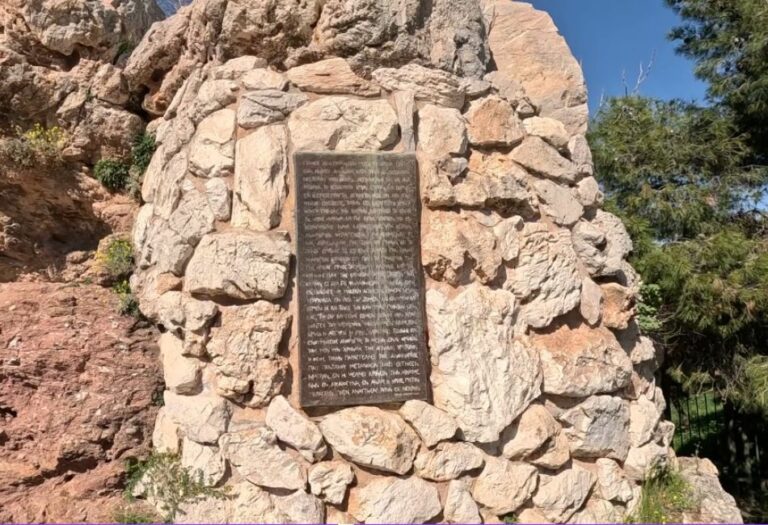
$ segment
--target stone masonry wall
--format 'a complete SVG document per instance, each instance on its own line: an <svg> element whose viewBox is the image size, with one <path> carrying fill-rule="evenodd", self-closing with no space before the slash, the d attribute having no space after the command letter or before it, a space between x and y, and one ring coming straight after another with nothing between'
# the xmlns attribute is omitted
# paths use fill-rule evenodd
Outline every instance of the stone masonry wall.
<svg viewBox="0 0 768 525"><path fill-rule="evenodd" d="M191 64L162 117L152 123L159 145L143 183L141 209L133 232L139 268L132 281L144 312L165 329L160 341L166 383L165 402L156 422L154 441L157 450L180 452L184 466L202 471L211 484L230 486L234 498L187 504L179 522L421 522L492 523L513 512L520 522L606 522L623 520L637 503L641 481L653 465L675 460L669 447L674 425L661 419L665 402L653 376L660 360L651 341L640 335L633 317L638 277L625 260L633 246L620 220L604 210L585 135L587 119L586 92L580 68L548 16L524 3L499 0L482 4L463 2L481 14L480 44L448 50L462 61L427 60L470 33L455 27L449 38L428 38L415 31L402 33L431 43L394 68L375 64L376 48L368 42L349 51L371 19L378 20L374 2L328 2L305 40L326 53L316 61L305 49L293 63L273 60L276 53ZM416 151L422 188L422 247L433 402L304 411L298 408L297 337L292 152L299 151ZM370 15L346 25L336 20L345 9ZM266 38L245 23L238 40ZM144 40L139 54L151 54L151 41ZM434 17L440 16L447 2L435 2ZM181 11L187 21L197 15Z"/></svg>

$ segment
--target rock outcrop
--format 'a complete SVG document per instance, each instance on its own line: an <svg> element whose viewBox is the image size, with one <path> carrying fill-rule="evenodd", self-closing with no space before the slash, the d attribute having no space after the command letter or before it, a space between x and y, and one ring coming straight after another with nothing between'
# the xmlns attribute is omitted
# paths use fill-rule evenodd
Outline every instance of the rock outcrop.
<svg viewBox="0 0 768 525"><path fill-rule="evenodd" d="M111 522L122 503L125 459L145 457L150 451L153 424L163 383L155 340L158 334L150 325L137 325L135 318L115 314L117 298L110 290L94 285L68 285L53 283L0 283L0 478L0 522Z"/></svg>
<svg viewBox="0 0 768 525"><path fill-rule="evenodd" d="M133 232L140 266L132 281L145 313L175 337L175 364L188 372L169 388L160 428L174 421L196 458L199 445L218 447L228 467L222 483L233 492L227 501L211 499L189 505L183 521L315 521L340 519L367 522L493 522L510 513L541 521L623 520L637 501L640 483L657 464L674 460L661 414L664 403L653 376L657 364L651 341L638 336L634 316L636 286L627 260L632 244L619 219L604 210L586 139L586 92L581 70L548 16L526 4L509 0L424 2L199 0L151 29L130 58L125 72L131 91L144 93L143 108L153 116L159 146L142 184L143 205ZM418 159L421 185L421 232L432 401L301 410L298 401L298 337L294 192L297 184L291 156L298 151L412 151Z"/></svg>

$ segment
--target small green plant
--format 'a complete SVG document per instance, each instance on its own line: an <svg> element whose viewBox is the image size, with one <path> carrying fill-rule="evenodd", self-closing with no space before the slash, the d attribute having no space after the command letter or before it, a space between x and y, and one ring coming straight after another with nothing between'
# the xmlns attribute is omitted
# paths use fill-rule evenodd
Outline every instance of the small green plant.
<svg viewBox="0 0 768 525"><path fill-rule="evenodd" d="M668 468L659 468L643 482L639 503L633 514L627 518L627 523L663 523L682 522L683 512L693 509L696 503L691 487L678 471Z"/></svg>
<svg viewBox="0 0 768 525"><path fill-rule="evenodd" d="M514 524L518 523L518 518L516 514L517 513L510 513L508 514L503 516L501 521L504 523L510 524Z"/></svg>
<svg viewBox="0 0 768 525"><path fill-rule="evenodd" d="M129 166L125 163L119 160L111 159L103 159L98 161L94 167L94 174L95 178L111 191L118 191L125 188L129 179Z"/></svg>
<svg viewBox="0 0 768 525"><path fill-rule="evenodd" d="M182 505L199 501L206 498L225 499L229 497L228 493L224 489L212 487L204 478L203 473L199 471L193 473L182 465L178 455L167 453L154 453L145 460L129 460L126 466L126 471L128 475L125 492L126 496L131 502L138 494L157 502L166 521L172 522L181 511Z"/></svg>
<svg viewBox="0 0 768 525"><path fill-rule="evenodd" d="M97 258L104 269L108 272L111 277L116 278L126 277L132 272L134 267L133 248L129 240L121 238L115 238L109 242L106 248L98 253Z"/></svg>
<svg viewBox="0 0 768 525"><path fill-rule="evenodd" d="M132 53L136 46L134 43L128 40L121 40L118 44L116 53L116 57L119 57L123 55L129 55Z"/></svg>
<svg viewBox="0 0 768 525"><path fill-rule="evenodd" d="M55 163L61 160L61 152L67 142L67 133L59 126L47 127L37 123L29 129L24 129L18 126L15 129L15 136L0 140L0 160L19 167L30 168L36 166Z"/></svg>
<svg viewBox="0 0 768 525"><path fill-rule="evenodd" d="M132 151L132 160L129 172L129 177L126 185L126 189L129 195L135 199L139 200L141 189L141 185L144 174L150 162L156 147L155 139L153 135L145 132L137 136L134 141Z"/></svg>
<svg viewBox="0 0 768 525"><path fill-rule="evenodd" d="M152 523L156 523L161 519L155 513L135 505L128 505L120 507L116 510L113 516L114 523L131 524Z"/></svg>
<svg viewBox="0 0 768 525"><path fill-rule="evenodd" d="M648 333L656 333L660 331L662 327L662 323L658 316L660 307L662 303L661 292L661 288L655 284L643 284L640 290L640 295L637 307L637 322L643 332Z"/></svg>
<svg viewBox="0 0 768 525"><path fill-rule="evenodd" d="M121 315L136 317L141 317L138 301L133 293L127 280L122 280L113 285L113 290L117 295L119 300L118 311Z"/></svg>

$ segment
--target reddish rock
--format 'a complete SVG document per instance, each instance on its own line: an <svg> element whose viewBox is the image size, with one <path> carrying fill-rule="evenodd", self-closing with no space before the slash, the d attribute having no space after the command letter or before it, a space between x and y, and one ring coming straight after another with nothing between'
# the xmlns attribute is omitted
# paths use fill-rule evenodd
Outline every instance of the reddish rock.
<svg viewBox="0 0 768 525"><path fill-rule="evenodd" d="M125 458L146 455L149 451L153 424L158 408L152 400L163 385L155 341L158 333L133 318L116 314L117 297L110 290L94 286L63 285L52 283L0 283L0 502L0 522L111 521L116 507L122 503Z"/></svg>

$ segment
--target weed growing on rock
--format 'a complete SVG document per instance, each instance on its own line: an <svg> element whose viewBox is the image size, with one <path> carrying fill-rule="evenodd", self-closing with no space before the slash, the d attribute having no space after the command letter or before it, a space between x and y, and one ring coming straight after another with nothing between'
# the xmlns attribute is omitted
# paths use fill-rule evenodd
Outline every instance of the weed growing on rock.
<svg viewBox="0 0 768 525"><path fill-rule="evenodd" d="M55 126L48 128L37 122L33 127L26 130L16 126L15 137L0 139L0 159L2 163L25 168L29 168L41 165L51 165L61 160L61 152L67 140L66 132L62 128Z"/></svg>
<svg viewBox="0 0 768 525"><path fill-rule="evenodd" d="M113 159L103 159L98 161L94 167L94 174L95 178L111 191L118 191L125 188L129 179L129 166L121 161Z"/></svg>
<svg viewBox="0 0 768 525"><path fill-rule="evenodd" d="M138 301L133 293L127 280L123 280L116 283L113 287L113 291L117 294L119 301L118 312L122 315L137 317L137 318L141 316Z"/></svg>
<svg viewBox="0 0 768 525"><path fill-rule="evenodd" d="M693 509L696 505L692 490L687 482L678 471L667 468L663 468L652 474L643 484L639 503L634 513L626 519L628 523L663 523L682 522L683 512Z"/></svg>
<svg viewBox="0 0 768 525"><path fill-rule="evenodd" d="M119 507L112 516L115 523L131 524L150 523L157 523L160 519L157 515L143 508L133 505Z"/></svg>
<svg viewBox="0 0 768 525"><path fill-rule="evenodd" d="M156 148L156 143L153 135L145 132L137 136L133 143L132 156L132 162L129 171L129 178L126 188L130 196L139 201L141 190L141 185L144 174L151 160L153 154Z"/></svg>
<svg viewBox="0 0 768 525"><path fill-rule="evenodd" d="M134 267L133 248L131 242L126 239L118 238L111 241L104 250L98 253L97 258L101 264L111 277L116 278L126 277L132 272Z"/></svg>
<svg viewBox="0 0 768 525"><path fill-rule="evenodd" d="M132 501L137 497L142 497L156 501L159 509L167 522L173 522L179 513L183 513L181 507L185 504L193 503L206 498L225 499L230 497L225 489L212 487L207 483L201 471L193 472L183 466L178 455L167 453L154 453L144 460L129 460L126 466L127 480L125 492L127 498Z"/></svg>

